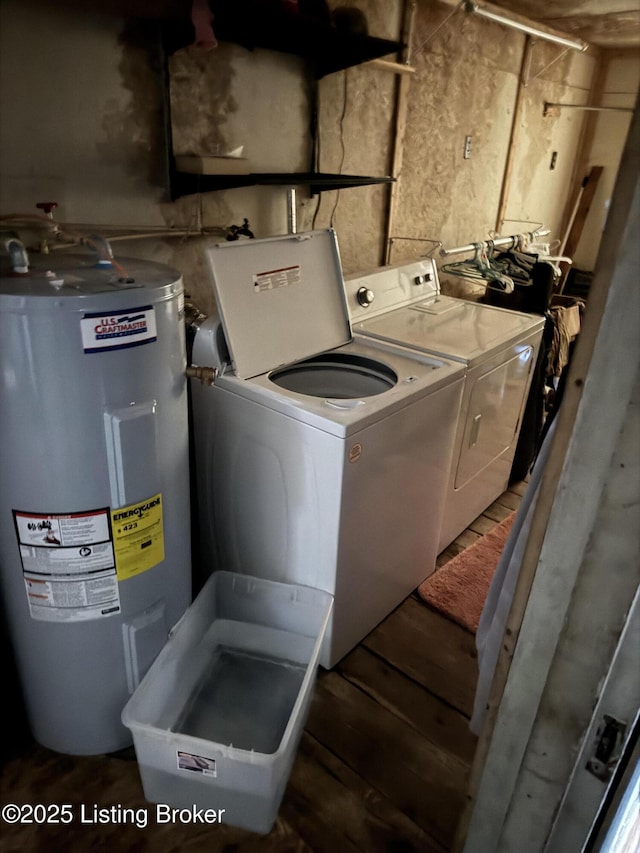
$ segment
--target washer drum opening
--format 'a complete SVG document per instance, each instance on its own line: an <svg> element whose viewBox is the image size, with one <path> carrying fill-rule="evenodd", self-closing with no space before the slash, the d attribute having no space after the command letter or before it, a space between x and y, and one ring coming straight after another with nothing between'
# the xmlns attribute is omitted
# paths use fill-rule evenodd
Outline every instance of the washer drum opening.
<svg viewBox="0 0 640 853"><path fill-rule="evenodd" d="M375 360L353 354L326 353L306 359L272 373L269 378L278 386L290 391L310 396L340 399L356 399L380 394L394 387L398 380L397 374L389 367Z"/></svg>

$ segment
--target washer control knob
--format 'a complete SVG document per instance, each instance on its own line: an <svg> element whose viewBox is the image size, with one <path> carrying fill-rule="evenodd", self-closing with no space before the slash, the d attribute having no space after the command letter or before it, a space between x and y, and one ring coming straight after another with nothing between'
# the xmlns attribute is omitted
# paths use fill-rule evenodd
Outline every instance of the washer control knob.
<svg viewBox="0 0 640 853"><path fill-rule="evenodd" d="M361 306L365 307L369 307L374 300L375 296L374 292L370 289L363 286L359 288L356 295L358 301Z"/></svg>
<svg viewBox="0 0 640 853"><path fill-rule="evenodd" d="M424 284L433 280L433 276L432 273L426 273L424 274L420 274L414 277L414 284L417 286Z"/></svg>

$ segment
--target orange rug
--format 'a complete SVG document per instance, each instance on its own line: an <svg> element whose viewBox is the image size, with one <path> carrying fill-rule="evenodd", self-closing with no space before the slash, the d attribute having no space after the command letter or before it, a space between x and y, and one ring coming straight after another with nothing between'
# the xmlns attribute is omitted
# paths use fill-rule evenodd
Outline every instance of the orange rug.
<svg viewBox="0 0 640 853"><path fill-rule="evenodd" d="M432 607L473 633L477 631L479 622L491 581L515 517L515 510L492 530L452 559L426 579L417 589L419 596Z"/></svg>

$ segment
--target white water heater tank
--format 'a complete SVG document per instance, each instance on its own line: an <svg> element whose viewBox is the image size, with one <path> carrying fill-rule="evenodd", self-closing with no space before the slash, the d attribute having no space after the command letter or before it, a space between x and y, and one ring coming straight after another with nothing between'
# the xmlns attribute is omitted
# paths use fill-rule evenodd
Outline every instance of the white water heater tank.
<svg viewBox="0 0 640 853"><path fill-rule="evenodd" d="M7 623L32 734L39 743L55 751L77 755L109 753L131 745L130 732L120 722L122 708L191 601L190 506L186 364L182 278L174 269L140 260L98 261L94 255L39 255L25 273L6 267L0 274L0 572L3 617Z"/></svg>

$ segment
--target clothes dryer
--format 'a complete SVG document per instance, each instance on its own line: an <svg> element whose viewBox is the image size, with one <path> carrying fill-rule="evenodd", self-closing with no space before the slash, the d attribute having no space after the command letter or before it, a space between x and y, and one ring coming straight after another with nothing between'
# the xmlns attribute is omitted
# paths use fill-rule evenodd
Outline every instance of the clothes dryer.
<svg viewBox="0 0 640 853"><path fill-rule="evenodd" d="M335 603L320 663L330 669L434 570L442 509L464 379L464 365L442 357L415 353L373 340L352 341L335 232L327 230L267 239L215 245L206 250L219 316L206 319L195 336L192 363L219 369L211 387L193 382L192 397L202 562L215 568L320 588L333 594Z"/></svg>
<svg viewBox="0 0 640 853"><path fill-rule="evenodd" d="M433 259L425 258L410 263L388 266L346 277L345 284L349 312L354 336L408 347L416 351L456 360L465 366L466 378L437 549L439 554L507 488L528 393L544 327L544 317L487 306L441 294L436 265Z"/></svg>

